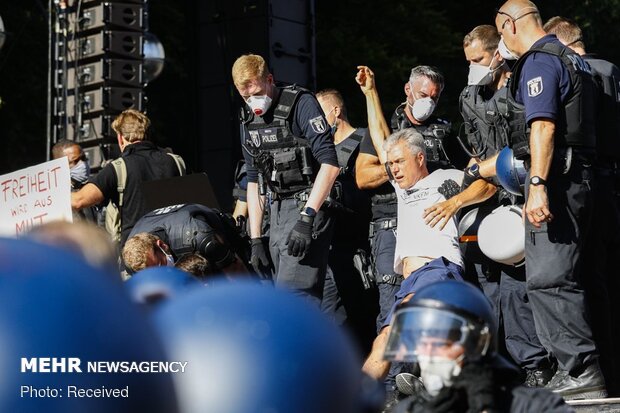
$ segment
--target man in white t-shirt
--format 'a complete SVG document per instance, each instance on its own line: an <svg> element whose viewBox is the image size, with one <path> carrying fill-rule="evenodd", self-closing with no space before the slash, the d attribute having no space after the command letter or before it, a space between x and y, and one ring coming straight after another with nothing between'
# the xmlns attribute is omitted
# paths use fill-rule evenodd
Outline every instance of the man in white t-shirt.
<svg viewBox="0 0 620 413"><path fill-rule="evenodd" d="M405 129L391 135L385 142L379 157L385 157L385 164L389 171L398 199L398 217L399 223L395 256L395 270L402 273L405 278L397 295L395 303L379 335L374 342L372 352L364 364L363 370L369 375L378 379L384 377L388 370L390 362L383 360L383 352L390 329L388 325L395 307L404 300L408 300L419 288L434 282L450 279L462 280L463 266L458 243L457 224L454 214L458 209L468 205L480 202L490 197L494 191L489 189L484 181L474 183L463 192L459 194L464 172L457 170L437 170L430 175L426 166L424 139L415 129Z"/></svg>

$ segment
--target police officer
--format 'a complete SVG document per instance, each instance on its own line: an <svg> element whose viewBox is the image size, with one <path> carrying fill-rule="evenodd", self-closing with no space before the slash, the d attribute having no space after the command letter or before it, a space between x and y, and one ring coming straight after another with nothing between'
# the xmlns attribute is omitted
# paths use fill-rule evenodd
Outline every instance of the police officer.
<svg viewBox="0 0 620 413"><path fill-rule="evenodd" d="M135 225L131 232L122 252L123 259L127 268L131 272L136 272L146 267L159 265L172 266L178 259L187 254L198 253L209 261L210 272L222 271L227 272L242 272L247 273L245 251L242 239L238 235L233 220L216 210L197 204L180 204L154 210L142 217Z"/></svg>
<svg viewBox="0 0 620 413"><path fill-rule="evenodd" d="M409 302L403 303L395 313L391 331L384 357L389 360L415 362L420 366L421 380L414 395L400 402L393 411L398 413L429 412L563 412L572 411L559 396L544 389L536 389L519 386L519 371L497 353L495 330L495 317L487 299L477 288L467 283L449 280L435 283L420 289Z"/></svg>
<svg viewBox="0 0 620 413"><path fill-rule="evenodd" d="M620 285L618 280L615 260L620 254L620 187L620 174L618 170L620 163L620 77L620 69L612 63L586 52L582 31L573 20L557 16L548 20L543 27L546 32L555 34L562 43L583 57L593 70L599 87L599 99L597 107L597 160L594 170L597 182L594 188L594 209L590 235L585 247L584 266L588 268L588 276L583 278L584 287L590 308L593 334L601 354L601 365L610 395L620 395L620 361L615 353L620 343L620 307L618 309Z"/></svg>
<svg viewBox="0 0 620 413"><path fill-rule="evenodd" d="M606 397L605 383L598 362L598 354L586 316L585 297L580 281L581 255L584 236L591 217L591 201L590 186L593 176L591 167L595 146L594 113L595 87L589 67L580 56L566 48L555 37L544 32L538 10L534 4L525 0L509 0L497 11L495 25L502 37L498 47L504 58L519 58L513 70L508 101L510 130L510 144L516 157L527 160L529 175L526 185L525 226L527 288L539 338L544 346L558 360L558 371L546 386L567 398ZM481 173L486 176L486 169L480 166Z"/></svg>
<svg viewBox="0 0 620 413"><path fill-rule="evenodd" d="M336 89L326 89L318 92L316 96L334 136L334 142L340 168L340 172L334 185L336 198L332 200L335 222L328 263L329 269L325 287L323 301L321 305L323 311L334 314L334 318L339 319L344 317L358 339L363 350L368 352L376 333L375 321L377 314L377 297L372 274L368 264L367 254L369 250L368 233L367 229L370 221L370 199L366 191L360 190L355 183L355 162L359 152L359 145L365 133L365 128L355 128L349 122L343 96Z"/></svg>
<svg viewBox="0 0 620 413"><path fill-rule="evenodd" d="M507 143L508 124L502 114L506 112L505 94L507 89L505 85L509 75L509 70L505 61L498 51L499 34L494 26L482 25L475 28L464 37L463 45L466 59L470 64L468 79L468 84L461 93L459 100L460 111L465 123L464 129L469 147L468 151L472 159L466 173L471 180L478 177L477 163L498 153ZM518 366L527 371L526 384L532 386L543 386L550 380L554 373L549 355L538 339L531 310L526 291L524 266L516 267L497 263L479 254L471 256L464 257L474 264L476 276L485 293L494 306L495 321L497 325L503 322L506 349ZM479 206L478 213L489 212L502 204L523 203L522 197L517 197L501 190L499 194Z"/></svg>
<svg viewBox="0 0 620 413"><path fill-rule="evenodd" d="M242 147L248 167L248 185L247 192L253 265L260 263L267 265L268 261L263 244L260 239L264 201L265 185L272 191L270 246L271 254L276 270L275 284L293 289L319 305L321 299L332 231L332 221L330 212L321 208L328 195L339 172L338 163L330 130L318 103L312 94L296 86L283 88L276 87L265 61L261 56L249 54L238 58L232 66L232 75L235 86L250 110L243 120L245 126L242 138Z"/></svg>

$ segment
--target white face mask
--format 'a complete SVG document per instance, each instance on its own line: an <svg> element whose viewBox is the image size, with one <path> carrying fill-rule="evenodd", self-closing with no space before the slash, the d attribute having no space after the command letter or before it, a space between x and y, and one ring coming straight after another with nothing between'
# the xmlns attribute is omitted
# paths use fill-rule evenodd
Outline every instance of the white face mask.
<svg viewBox="0 0 620 413"><path fill-rule="evenodd" d="M85 183L88 179L90 175L90 169L88 163L84 161L80 160L74 167L70 169L70 177L74 180L80 183Z"/></svg>
<svg viewBox="0 0 620 413"><path fill-rule="evenodd" d="M426 98L416 99L412 105L407 102L411 110L413 117L417 120L422 122L423 121L430 117L434 110L436 105L433 99L429 97L424 97Z"/></svg>
<svg viewBox="0 0 620 413"><path fill-rule="evenodd" d="M265 95L261 95L257 96L251 96L245 101L251 109L256 115L261 116L271 107L272 100L269 96Z"/></svg>
<svg viewBox="0 0 620 413"><path fill-rule="evenodd" d="M418 355L417 357L421 372L421 378L427 391L433 396L436 396L443 387L449 387L453 384L453 380L461 371L461 367L459 364L463 357L462 356L456 359L452 359L444 357L438 356Z"/></svg>
<svg viewBox="0 0 620 413"><path fill-rule="evenodd" d="M492 60L489 65L490 66L486 66L474 63L470 63L468 78L468 85L480 86L484 86L492 83L494 74L501 66L501 65L494 69L491 68L495 60L494 56Z"/></svg>
<svg viewBox="0 0 620 413"><path fill-rule="evenodd" d="M501 56L506 60L517 60L518 56L511 51L509 50L504 41L503 37L501 37L498 46L498 50Z"/></svg>
<svg viewBox="0 0 620 413"><path fill-rule="evenodd" d="M174 267L174 263L175 265L174 259L172 255L167 253L164 249L159 246L158 247L166 257L166 266L169 267Z"/></svg>

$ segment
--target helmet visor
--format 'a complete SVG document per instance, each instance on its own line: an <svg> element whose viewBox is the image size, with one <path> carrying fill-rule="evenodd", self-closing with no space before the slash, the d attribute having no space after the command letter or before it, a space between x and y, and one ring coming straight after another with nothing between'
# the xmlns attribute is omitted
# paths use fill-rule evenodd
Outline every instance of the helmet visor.
<svg viewBox="0 0 620 413"><path fill-rule="evenodd" d="M396 311L384 355L384 359L392 361L417 362L418 355L435 356L444 356L449 353L453 353L456 346L461 347L468 356L479 356L485 353L489 343L488 328L473 323L461 316L446 310L424 307L407 307Z"/></svg>

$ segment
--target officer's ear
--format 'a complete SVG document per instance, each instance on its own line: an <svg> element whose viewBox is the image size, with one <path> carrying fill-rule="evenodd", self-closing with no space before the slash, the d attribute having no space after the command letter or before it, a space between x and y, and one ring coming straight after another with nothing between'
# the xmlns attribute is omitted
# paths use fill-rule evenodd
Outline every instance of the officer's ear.
<svg viewBox="0 0 620 413"><path fill-rule="evenodd" d="M411 90L411 86L409 81L407 81L404 86L404 91L407 96L410 96L412 92Z"/></svg>
<svg viewBox="0 0 620 413"><path fill-rule="evenodd" d="M334 115L336 118L340 118L339 117L341 113L341 109L338 105L334 106L333 113L334 111Z"/></svg>

